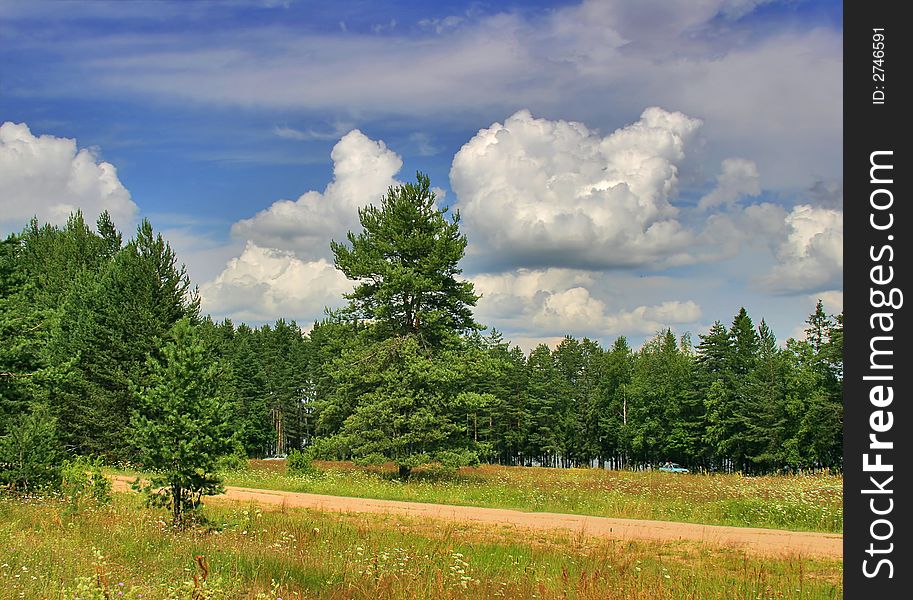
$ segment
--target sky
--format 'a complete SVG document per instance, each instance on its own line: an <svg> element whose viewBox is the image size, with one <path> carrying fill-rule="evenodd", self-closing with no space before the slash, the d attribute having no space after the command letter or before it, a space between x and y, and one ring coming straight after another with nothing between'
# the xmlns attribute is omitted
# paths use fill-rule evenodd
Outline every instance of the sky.
<svg viewBox="0 0 913 600"><path fill-rule="evenodd" d="M475 318L527 350L539 343L555 344L568 334L610 343L623 334L635 347L666 327L698 338L716 319L728 324L743 305L756 322L764 318L781 340L800 336L818 298L830 314L842 311L842 3L811 0L657 0L558 2L316 2L288 0L160 1L0 1L0 235L21 230L31 217L59 224L77 207L91 220L107 209L128 238L145 217L170 241L200 292L204 313L253 325L294 318L305 330L353 286L335 269L328 243L358 229L357 208L379 201L388 188L427 172L441 206L459 213L468 244L462 272L481 295Z"/></svg>

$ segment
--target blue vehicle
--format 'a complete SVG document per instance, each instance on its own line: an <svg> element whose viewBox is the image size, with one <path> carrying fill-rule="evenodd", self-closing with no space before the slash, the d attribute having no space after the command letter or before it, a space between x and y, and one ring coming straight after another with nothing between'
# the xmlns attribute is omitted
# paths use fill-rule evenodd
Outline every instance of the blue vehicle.
<svg viewBox="0 0 913 600"><path fill-rule="evenodd" d="M689 469L685 468L680 465L676 463L670 462L666 462L658 469L663 472L680 473L689 473Z"/></svg>

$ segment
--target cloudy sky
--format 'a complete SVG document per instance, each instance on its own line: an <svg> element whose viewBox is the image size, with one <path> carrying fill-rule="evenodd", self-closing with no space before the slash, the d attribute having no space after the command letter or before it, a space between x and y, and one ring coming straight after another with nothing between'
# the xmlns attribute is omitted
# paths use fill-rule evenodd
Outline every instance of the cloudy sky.
<svg viewBox="0 0 913 600"><path fill-rule="evenodd" d="M625 334L635 345L664 327L700 335L717 319L728 323L740 306L767 320L781 340L798 334L819 297L831 313L842 310L842 3L811 0L655 0L560 2L317 2L289 0L81 2L0 0L0 235L20 230L31 216L59 223L77 206L91 218L107 208L127 235L146 216L171 241L201 292L205 312L254 324L290 317L307 326L352 286L334 269L328 242L358 227L356 208L379 200L388 187L428 172L442 205L459 211L469 243L463 272L483 295L476 316L525 348L570 334L609 342Z"/></svg>

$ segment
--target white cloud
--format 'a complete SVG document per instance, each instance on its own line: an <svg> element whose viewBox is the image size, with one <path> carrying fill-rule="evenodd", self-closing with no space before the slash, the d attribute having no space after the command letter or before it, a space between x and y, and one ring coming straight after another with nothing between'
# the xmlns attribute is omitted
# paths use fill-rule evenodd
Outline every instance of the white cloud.
<svg viewBox="0 0 913 600"><path fill-rule="evenodd" d="M726 158L721 165L721 172L717 177L717 186L699 201L698 208L704 210L721 205L730 206L744 196L757 196L761 193L760 178L756 164L752 161L739 158Z"/></svg>
<svg viewBox="0 0 913 600"><path fill-rule="evenodd" d="M231 259L214 279L202 285L200 289L204 310L218 316L227 316L241 320L263 322L285 316L306 323L323 317L324 307L338 307L344 304L342 294L352 289L352 284L334 267L329 246L330 240L344 241L347 230L359 231L358 209L368 204L376 204L391 186L398 185L394 177L401 167L403 161L381 141L373 141L356 129L342 137L332 150L333 178L323 191L308 191L295 201L283 200L274 203L251 218L238 221L232 227L233 238L245 241L246 246L240 256Z"/></svg>
<svg viewBox="0 0 913 600"><path fill-rule="evenodd" d="M203 311L218 317L228 316L247 322L259 322L272 321L280 317L294 319L305 325L323 316L324 307L339 307L343 301L342 294L352 290L350 282L328 261L323 259L307 262L300 260L293 253L259 246L249 241L241 255L230 260L225 268L213 281L203 284L200 288Z"/></svg>
<svg viewBox="0 0 913 600"><path fill-rule="evenodd" d="M455 15L451 15L441 19L435 18L428 18L419 20L418 25L423 28L432 30L437 34L441 34L447 32L456 28L466 21L465 17Z"/></svg>
<svg viewBox="0 0 913 600"><path fill-rule="evenodd" d="M323 131L312 128L308 128L304 130L297 129L286 125L279 126L275 126L272 131L278 137L285 139L300 141L327 141L337 139L348 131L352 129L351 125L347 123L336 123L329 129Z"/></svg>
<svg viewBox="0 0 913 600"><path fill-rule="evenodd" d="M450 178L470 239L474 259L530 267L553 266L575 266L603 268L669 264L675 253L689 245L693 236L676 221L677 209L668 201L676 193L677 165L684 157L684 143L698 128L702 121L654 107L646 109L638 121L604 137L575 122L534 119L526 109L477 133L454 157Z"/></svg>
<svg viewBox="0 0 913 600"><path fill-rule="evenodd" d="M770 291L777 293L809 293L834 289L842 284L843 256L843 211L803 204L795 206L783 221L785 236L775 249L778 264L761 280L762 285Z"/></svg>
<svg viewBox="0 0 913 600"><path fill-rule="evenodd" d="M157 33L82 37L75 34L60 40L56 49L68 76L46 84L58 94L62 88L83 94L86 88L106 94L132 93L207 104L332 113L348 119L425 119L423 124L460 121L463 126L489 121L515 109L519 98L538 115L569 116L609 129L643 105L666 105L696 116L714 116L704 134L714 141L712 161L738 154L752 158L764 174L767 188L808 188L810 178L839 178L842 118L842 32L821 18L799 25L789 16L740 21L763 0L645 0L638 2L587 1L544 10L531 9L492 14L481 8L466 15L418 21L417 26L397 27L380 35L354 31L305 32L278 20L235 28L199 30L191 36ZM119 5L90 13L97 17L131 12ZM189 12L198 20L206 17L205 5ZM782 160L785 147L798 159ZM37 43L23 35L16 44Z"/></svg>
<svg viewBox="0 0 913 600"><path fill-rule="evenodd" d="M282 200L274 203L251 218L239 221L232 226L232 236L238 239L254 241L258 246L294 251L297 257L303 259L329 258L330 254L329 243L331 239L342 241L347 231L356 229L358 225L357 209L366 205L378 203L389 187L398 184L394 178L402 165L402 160L381 141L373 141L358 130L353 130L342 137L332 150L331 157L334 164L333 179L322 192L308 191L296 200Z"/></svg>
<svg viewBox="0 0 913 600"><path fill-rule="evenodd" d="M63 223L71 212L81 208L88 223L93 222L102 211L107 210L116 224L123 229L131 226L137 210L128 190L122 184L113 165L102 161L89 149L78 149L76 140L48 135L34 136L26 124L4 123L0 128L0 230L20 230L32 216L37 216L42 222Z"/></svg>
<svg viewBox="0 0 913 600"><path fill-rule="evenodd" d="M666 300L657 304L628 307L617 306L619 299L603 289L605 282L594 273L569 269L552 268L540 270L521 269L512 273L478 275L472 278L476 291L483 295L478 304L477 315L485 322L493 325L512 339L527 339L552 338L569 334L594 338L608 338L624 334L648 335L672 325L696 323L701 317L701 308L693 301Z"/></svg>

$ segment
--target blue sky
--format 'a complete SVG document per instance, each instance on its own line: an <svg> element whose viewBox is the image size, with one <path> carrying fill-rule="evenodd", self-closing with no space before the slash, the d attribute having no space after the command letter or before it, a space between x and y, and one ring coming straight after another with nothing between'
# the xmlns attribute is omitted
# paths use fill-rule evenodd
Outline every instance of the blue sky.
<svg viewBox="0 0 913 600"><path fill-rule="evenodd" d="M717 319L727 321L744 304L756 320L765 317L781 339L797 334L819 296L832 313L842 309L842 14L840 2L730 0L483 3L238 1L232 2L0 2L0 123L0 233L18 230L32 214L54 222L77 204L92 216L107 207L127 232L145 216L170 239L201 290L206 311L254 324L286 316L308 324L349 285L333 271L327 243L357 225L353 208L376 201L387 187L425 171L440 190L441 204L460 209L470 243L464 272L484 295L477 316L525 347L570 333L609 342L621 334L638 343L663 326L698 335Z"/></svg>

